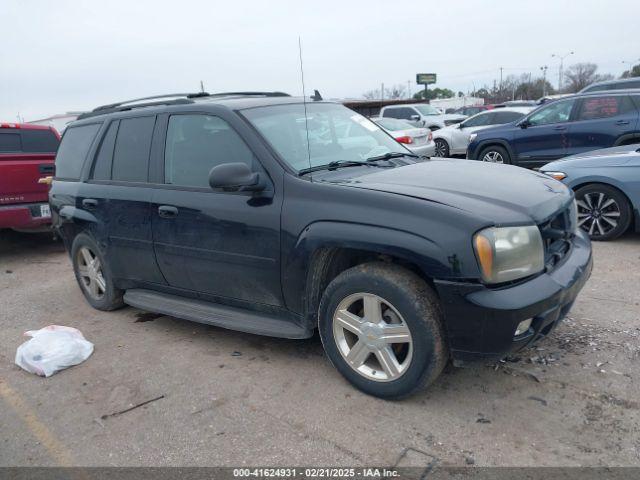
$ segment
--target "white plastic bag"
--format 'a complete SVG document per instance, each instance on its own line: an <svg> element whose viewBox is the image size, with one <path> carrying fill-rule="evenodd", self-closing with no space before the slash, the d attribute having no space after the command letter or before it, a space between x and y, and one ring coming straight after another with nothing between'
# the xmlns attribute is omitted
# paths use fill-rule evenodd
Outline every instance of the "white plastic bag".
<svg viewBox="0 0 640 480"><path fill-rule="evenodd" d="M16 354L15 363L26 371L42 376L48 377L59 371L82 362L92 354L94 347L92 343L86 340L79 330L71 327L50 325L39 330L27 331L24 335L32 338L18 347Z"/></svg>

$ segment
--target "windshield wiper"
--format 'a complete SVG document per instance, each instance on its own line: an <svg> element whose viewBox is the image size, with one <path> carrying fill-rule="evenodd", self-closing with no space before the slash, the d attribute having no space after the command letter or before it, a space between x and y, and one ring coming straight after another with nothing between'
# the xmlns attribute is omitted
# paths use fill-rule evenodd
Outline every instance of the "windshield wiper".
<svg viewBox="0 0 640 480"><path fill-rule="evenodd" d="M361 166L370 166L382 168L388 168L392 165L378 165L374 163L377 160L382 160L386 158L377 159L376 157L372 159L368 159L365 161L355 161L347 160L337 161L333 161L327 164L319 165L299 170L298 175L300 176L309 173L317 171L326 170L334 170L339 168Z"/></svg>
<svg viewBox="0 0 640 480"><path fill-rule="evenodd" d="M412 153L391 152L381 155L367 158L366 162L374 162L384 160L389 160L394 158L405 157L420 158L420 156Z"/></svg>

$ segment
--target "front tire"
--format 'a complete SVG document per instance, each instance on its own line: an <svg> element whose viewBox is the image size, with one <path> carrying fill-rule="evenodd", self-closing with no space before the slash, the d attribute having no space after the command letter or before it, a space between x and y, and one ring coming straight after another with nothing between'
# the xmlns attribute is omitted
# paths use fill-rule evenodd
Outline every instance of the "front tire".
<svg viewBox="0 0 640 480"><path fill-rule="evenodd" d="M506 149L500 146L495 145L493 146L489 146L482 150L478 158L480 160L484 162L492 163L507 164L511 164L511 158L509 154Z"/></svg>
<svg viewBox="0 0 640 480"><path fill-rule="evenodd" d="M613 240L623 234L629 227L632 216L631 206L624 194L615 188L604 184L590 184L580 188L575 192L578 214L578 226L588 233L591 239L597 241Z"/></svg>
<svg viewBox="0 0 640 480"><path fill-rule="evenodd" d="M91 306L99 310L109 311L124 307L123 291L115 287L109 267L103 255L95 241L85 233L80 233L75 238L72 244L71 251L72 262L75 275L82 292Z"/></svg>
<svg viewBox="0 0 640 480"><path fill-rule="evenodd" d="M405 397L430 384L438 377L446 364L448 357L438 299L432 289L416 274L397 265L377 262L363 264L344 271L329 284L322 297L319 310L319 331L327 356L340 373L356 387L366 393L380 398L395 399Z"/></svg>
<svg viewBox="0 0 640 480"><path fill-rule="evenodd" d="M444 140L439 138L435 140L435 156L438 157L449 157L450 153L450 149L448 143Z"/></svg>

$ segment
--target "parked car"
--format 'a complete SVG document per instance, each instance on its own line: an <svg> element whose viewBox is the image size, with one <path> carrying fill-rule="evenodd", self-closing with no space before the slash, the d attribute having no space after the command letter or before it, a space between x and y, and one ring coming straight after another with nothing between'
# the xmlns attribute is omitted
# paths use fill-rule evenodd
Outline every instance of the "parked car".
<svg viewBox="0 0 640 480"><path fill-rule="evenodd" d="M619 237L631 227L640 232L640 143L589 152L564 158L543 166L540 171L562 182L576 192L578 226L585 230L593 240L610 240Z"/></svg>
<svg viewBox="0 0 640 480"><path fill-rule="evenodd" d="M50 225L51 217L48 201L48 184L40 182L47 177L53 175L55 154L60 138L55 128L16 123L0 123L0 229L7 228L28 231L41 231Z"/></svg>
<svg viewBox="0 0 640 480"><path fill-rule="evenodd" d="M406 104L402 105L385 106L381 109L380 116L384 118L393 118L407 121L416 126L429 128L432 132L440 128L463 121L466 117L462 115L454 114L442 114L439 110L428 104Z"/></svg>
<svg viewBox="0 0 640 480"><path fill-rule="evenodd" d="M397 141L403 144L415 154L429 157L435 155L435 146L432 133L429 129L423 128L417 128L405 121L391 118L381 118L372 118L372 120L393 137Z"/></svg>
<svg viewBox="0 0 640 480"><path fill-rule="evenodd" d="M525 167L539 167L551 161L565 156L587 152L587 151L640 142L639 112L640 108L640 90L623 91L599 92L568 96L544 105L535 110L516 123L488 128L472 134L467 152L467 158L486 162L509 163Z"/></svg>
<svg viewBox="0 0 640 480"><path fill-rule="evenodd" d="M472 133L492 125L500 125L516 121L523 117L526 113L530 112L532 108L507 108L488 110L477 114L469 118L458 124L449 126L438 130L433 135L435 147L435 155L441 157L447 157L451 155L465 155L471 134Z"/></svg>
<svg viewBox="0 0 640 480"><path fill-rule="evenodd" d="M521 169L463 161L433 161L416 156L370 121L340 104L255 92L248 94L197 94L148 102L112 104L85 115L66 129L56 161L57 168L50 195L56 228L69 251L76 278L87 301L98 310L112 310L127 304L146 310L250 333L289 338L309 338L317 327L329 360L356 387L378 397L399 398L433 382L450 358L457 362L500 358L547 335L567 313L592 270L589 236L576 228L573 192L547 176ZM335 125L352 122L352 128L335 132Z"/></svg>
<svg viewBox="0 0 640 480"><path fill-rule="evenodd" d="M596 92L616 90L636 89L640 89L640 77L633 77L630 78L611 80L593 83L582 89L579 93Z"/></svg>

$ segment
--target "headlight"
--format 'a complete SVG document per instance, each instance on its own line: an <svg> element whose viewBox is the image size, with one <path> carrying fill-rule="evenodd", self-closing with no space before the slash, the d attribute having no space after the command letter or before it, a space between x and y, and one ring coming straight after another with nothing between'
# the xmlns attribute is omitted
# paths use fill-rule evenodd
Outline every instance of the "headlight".
<svg viewBox="0 0 640 480"><path fill-rule="evenodd" d="M476 139L477 137L477 133L471 133L469 136L469 143L470 143Z"/></svg>
<svg viewBox="0 0 640 480"><path fill-rule="evenodd" d="M525 277L539 272L544 269L544 253L543 244L539 229L535 226L522 226L518 227L487 228L477 233L473 240L474 248L484 281L488 283L502 283Z"/></svg>
<svg viewBox="0 0 640 480"><path fill-rule="evenodd" d="M567 177L567 176L564 172L554 171L545 171L541 173L543 173L559 181L561 181Z"/></svg>

